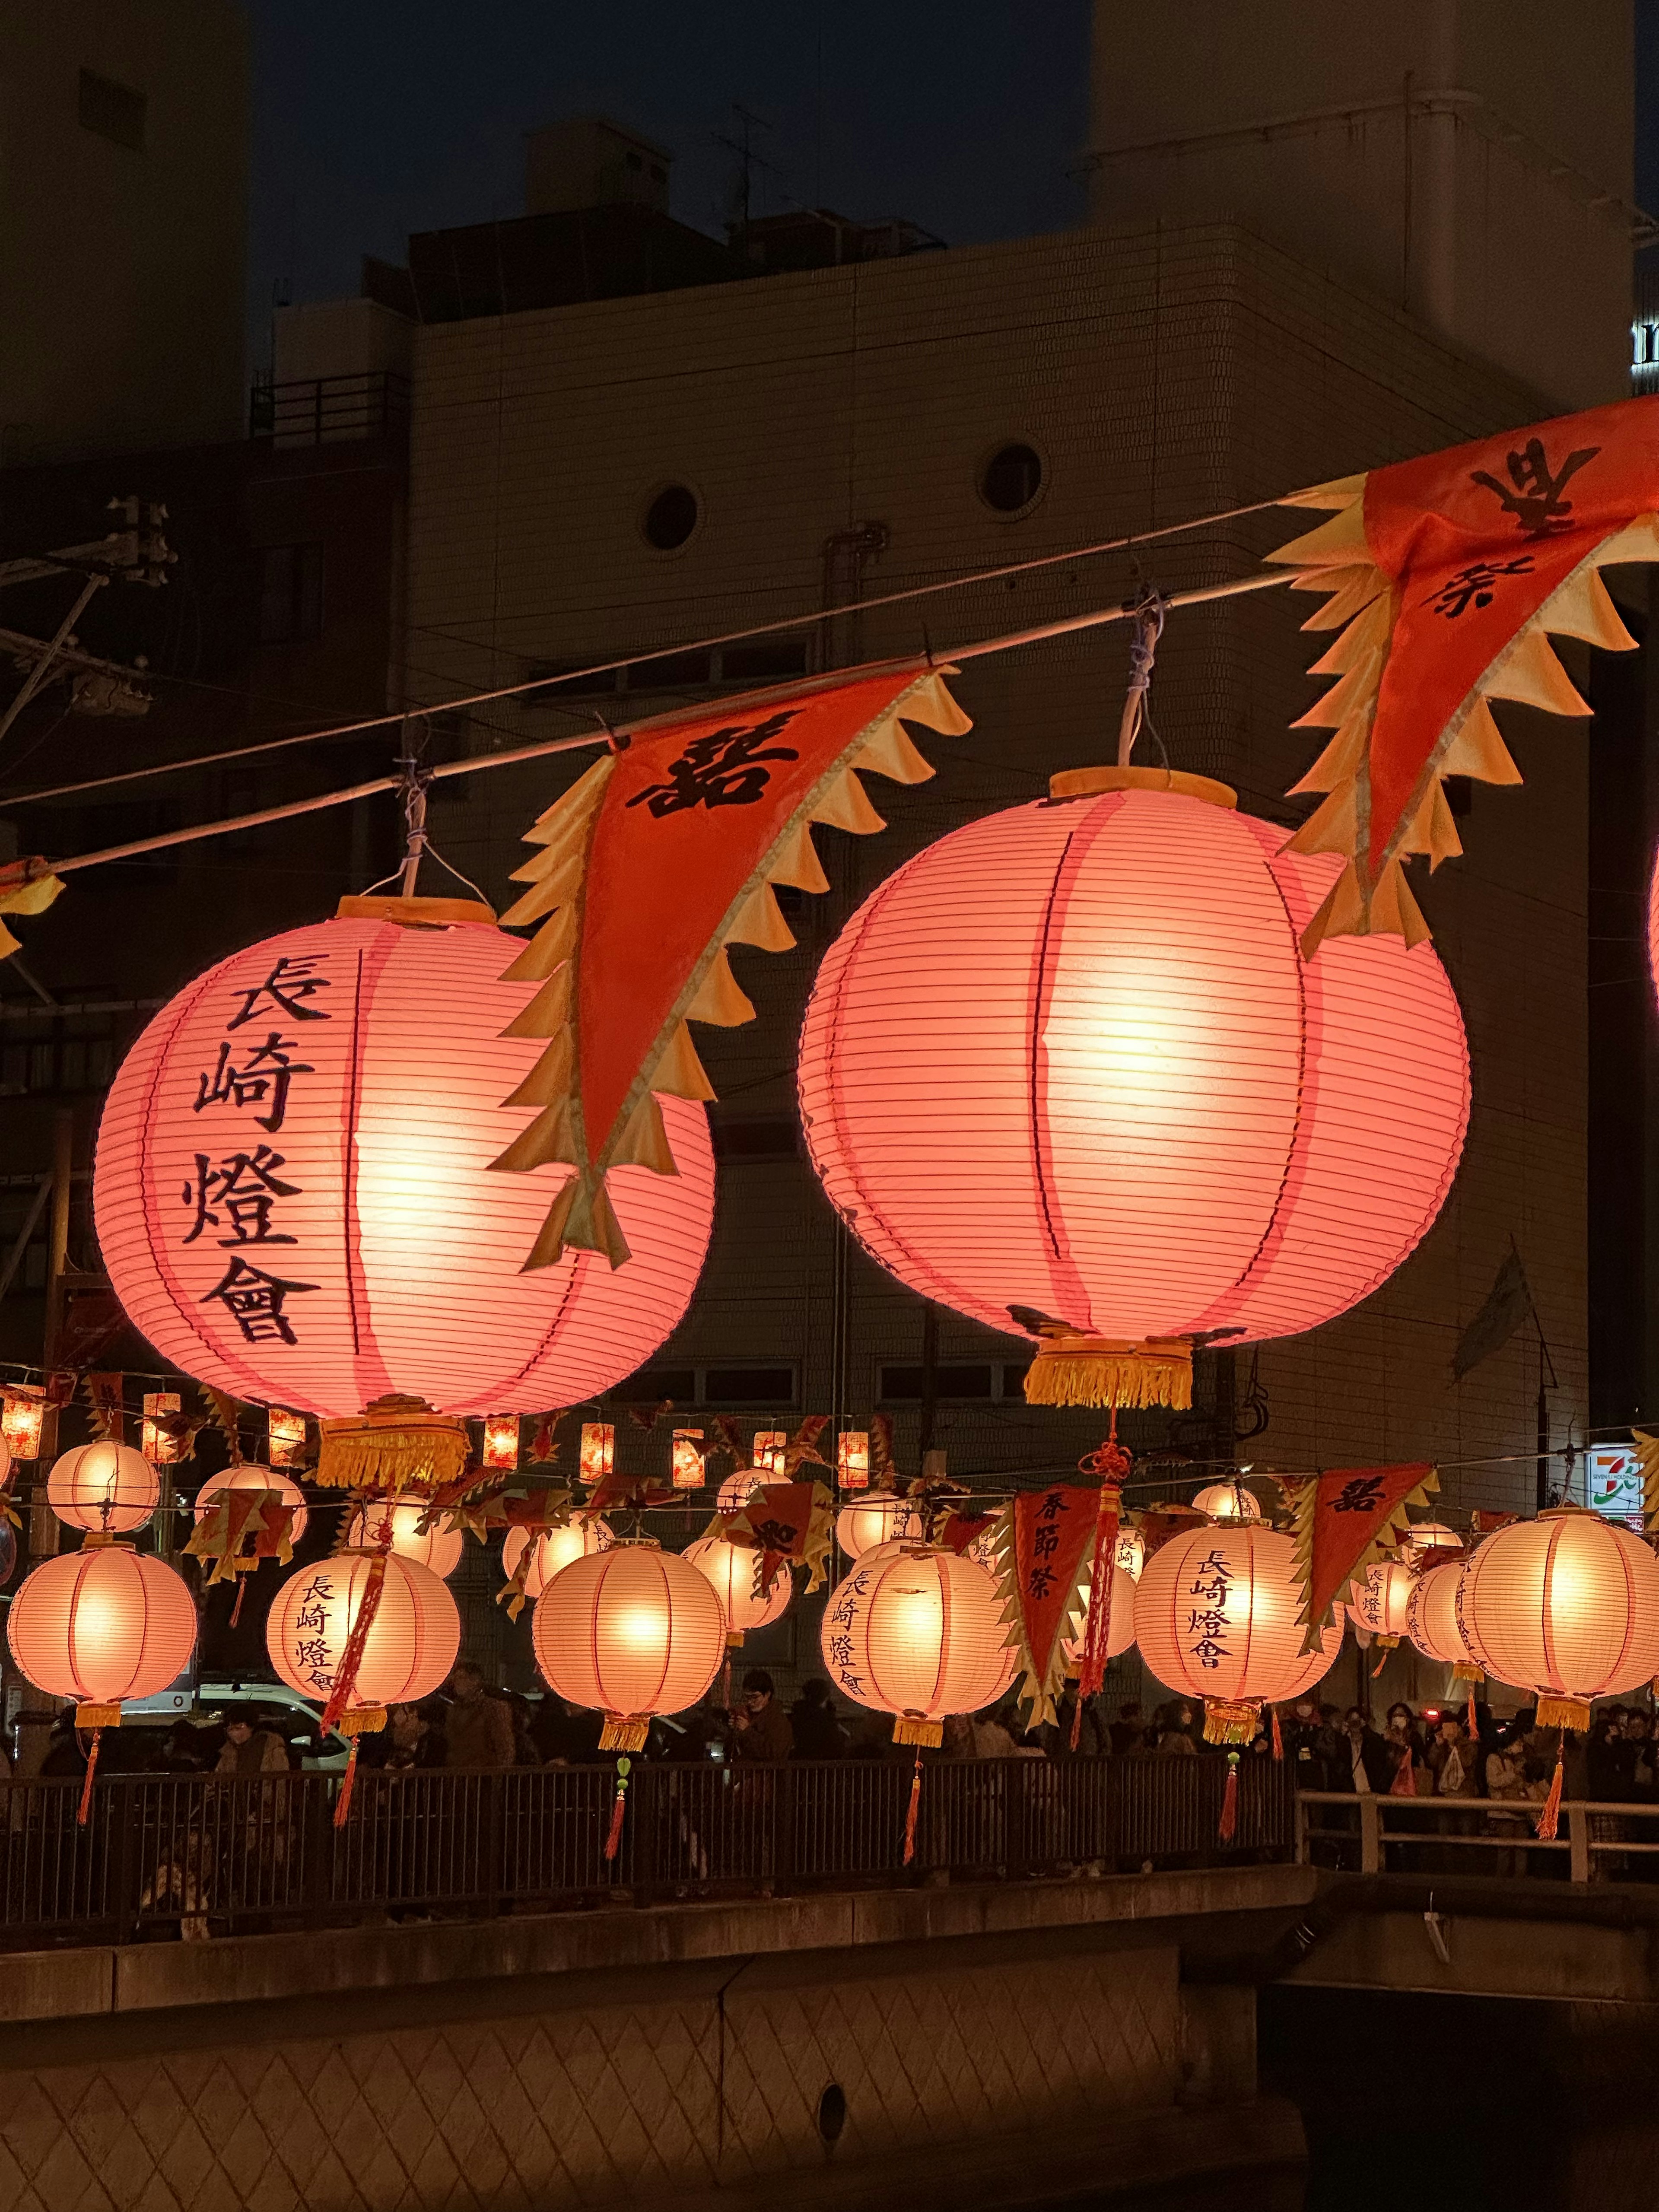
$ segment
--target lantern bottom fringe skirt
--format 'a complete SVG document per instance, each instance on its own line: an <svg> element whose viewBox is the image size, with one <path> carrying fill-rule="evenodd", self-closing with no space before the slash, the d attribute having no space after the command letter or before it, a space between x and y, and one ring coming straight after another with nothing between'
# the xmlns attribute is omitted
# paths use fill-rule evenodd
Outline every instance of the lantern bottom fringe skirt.
<svg viewBox="0 0 1659 2212"><path fill-rule="evenodd" d="M1030 1404L1128 1409L1164 1407L1184 1412L1192 1405L1192 1350L1188 1339L1150 1339L1139 1342L1117 1342L1089 1335L1056 1333L1044 1337L1024 1379L1025 1398Z"/></svg>
<svg viewBox="0 0 1659 2212"><path fill-rule="evenodd" d="M927 1718L918 1715L899 1715L894 1719L893 1739L895 1744L929 1748L940 1748L943 1740L943 1728L941 1720Z"/></svg>
<svg viewBox="0 0 1659 2212"><path fill-rule="evenodd" d="M642 1751L647 1746L650 1725L650 1717L632 1717L606 1713L598 1747L601 1750L631 1753Z"/></svg>
<svg viewBox="0 0 1659 2212"><path fill-rule="evenodd" d="M1206 1699L1204 1739L1211 1744L1247 1745L1254 1740L1261 1727L1261 1706L1259 1702Z"/></svg>
<svg viewBox="0 0 1659 2212"><path fill-rule="evenodd" d="M1551 1696L1540 1695L1537 1708L1536 1726L1540 1729L1556 1728L1583 1732L1589 1729L1591 1719L1590 1701L1566 1695Z"/></svg>

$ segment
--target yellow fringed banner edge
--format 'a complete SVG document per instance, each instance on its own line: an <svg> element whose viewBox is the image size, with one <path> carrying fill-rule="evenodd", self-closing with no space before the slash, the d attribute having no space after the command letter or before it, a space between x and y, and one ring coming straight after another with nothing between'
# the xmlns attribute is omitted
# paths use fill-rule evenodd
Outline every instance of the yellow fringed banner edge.
<svg viewBox="0 0 1659 2212"><path fill-rule="evenodd" d="M930 1748L940 1748L943 1740L942 1722L909 1715L901 1715L894 1717L893 1739L896 1745Z"/></svg>
<svg viewBox="0 0 1659 2212"><path fill-rule="evenodd" d="M1591 1722L1591 1707L1589 1700L1568 1696L1540 1696L1538 1702L1536 1724L1540 1728L1557 1728L1579 1732L1588 1731Z"/></svg>
<svg viewBox="0 0 1659 2212"><path fill-rule="evenodd" d="M458 1481L466 1468L469 1442L462 1423L435 1414L420 1401L384 1400L361 1416L323 1420L318 1464L311 1479L320 1486L388 1493L418 1486L435 1488Z"/></svg>
<svg viewBox="0 0 1659 2212"><path fill-rule="evenodd" d="M1339 1596L1334 1593L1317 1621L1313 1619L1312 1554L1322 1479L1316 1475L1302 1482L1294 1493L1293 1563L1299 1597L1298 1620L1304 1630L1303 1655L1310 1655L1319 1650L1323 1632L1335 1617ZM1352 1583L1361 1581L1372 1565L1382 1560L1385 1553L1404 1542L1410 1533L1409 1512L1413 1509L1428 1511L1431 1498L1439 1492L1438 1469L1431 1468L1425 1477L1397 1503L1357 1556L1349 1574L1337 1585L1338 1592Z"/></svg>
<svg viewBox="0 0 1659 2212"><path fill-rule="evenodd" d="M650 1727L649 1717L629 1717L606 1713L599 1745L599 1750L633 1753L643 1751L647 1745Z"/></svg>
<svg viewBox="0 0 1659 2212"><path fill-rule="evenodd" d="M1116 1342L1085 1334L1057 1332L1044 1337L1024 1380L1024 1396L1029 1404L1132 1410L1164 1406L1182 1412L1192 1406L1192 1346L1187 1338L1149 1339L1138 1343Z"/></svg>
<svg viewBox="0 0 1659 2212"><path fill-rule="evenodd" d="M1211 1744L1248 1746L1254 1739L1260 1728L1262 1707L1259 1702L1206 1699L1204 1739Z"/></svg>

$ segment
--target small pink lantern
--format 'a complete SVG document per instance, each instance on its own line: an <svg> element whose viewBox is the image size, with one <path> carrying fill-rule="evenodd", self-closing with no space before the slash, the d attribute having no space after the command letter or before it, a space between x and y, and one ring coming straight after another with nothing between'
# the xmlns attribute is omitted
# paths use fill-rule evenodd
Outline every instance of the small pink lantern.
<svg viewBox="0 0 1659 2212"><path fill-rule="evenodd" d="M161 1498L161 1481L154 1464L133 1447L107 1439L70 1449L56 1460L47 1479L47 1503L57 1517L67 1526L94 1533L112 1534L131 1532L143 1526L155 1511Z"/></svg>
<svg viewBox="0 0 1659 2212"><path fill-rule="evenodd" d="M536 1537L532 1556L526 1571L523 1595L532 1602L540 1598L553 1577L574 1559L589 1557L608 1549L614 1540L610 1526L601 1516L585 1513L573 1517L568 1525L547 1530ZM509 1528L503 1540L502 1567L509 1580L514 1576L531 1540L528 1532L521 1528Z"/></svg>
<svg viewBox="0 0 1659 2212"><path fill-rule="evenodd" d="M757 1549L733 1545L720 1535L711 1535L690 1544L683 1556L705 1574L719 1595L726 1620L728 1647L740 1648L748 1632L770 1625L784 1614L793 1593L793 1582L787 1565L778 1567L769 1590L763 1591L756 1584L762 1554Z"/></svg>
<svg viewBox="0 0 1659 2212"><path fill-rule="evenodd" d="M653 1716L681 1711L701 1699L720 1671L726 1654L726 1620L714 1585L694 1565L646 1540L615 1545L603 1553L572 1562L548 1584L532 1615L532 1640L538 1668L554 1692L571 1703L605 1714L599 1748L632 1753L644 1748Z"/></svg>
<svg viewBox="0 0 1659 2212"><path fill-rule="evenodd" d="M427 1501L406 1499L374 1499L355 1510L347 1525L343 1549L371 1552L386 1546L396 1554L424 1568L446 1581L459 1564L465 1542L461 1533L444 1526L445 1516L439 1512L424 1531L422 1525L432 1510Z"/></svg>

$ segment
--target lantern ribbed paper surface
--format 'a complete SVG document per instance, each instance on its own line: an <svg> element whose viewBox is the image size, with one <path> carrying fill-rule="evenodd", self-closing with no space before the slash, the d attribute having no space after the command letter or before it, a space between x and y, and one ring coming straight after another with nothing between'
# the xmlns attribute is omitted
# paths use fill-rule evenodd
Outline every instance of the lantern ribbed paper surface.
<svg viewBox="0 0 1659 2212"><path fill-rule="evenodd" d="M198 1524L209 1516L221 1494L228 1491L256 1490L278 1493L280 1503L293 1509L289 1540L296 1545L305 1532L309 1517L302 1491L292 1479L283 1473L257 1463L243 1462L208 1478L197 1493L193 1514Z"/></svg>
<svg viewBox="0 0 1659 2212"><path fill-rule="evenodd" d="M1135 1643L1136 1582L1122 1566L1115 1565L1112 1570L1110 1612L1106 1649L1107 1658L1117 1657ZM1068 1665L1075 1668L1084 1656L1089 1587L1085 1577L1073 1618L1077 1633L1062 1639L1062 1650Z"/></svg>
<svg viewBox="0 0 1659 2212"><path fill-rule="evenodd" d="M898 869L860 909L823 961L803 1026L798 1085L811 1156L833 1202L875 1258L915 1290L1004 1331L1014 1304L1128 1349L1200 1332L1239 1328L1243 1342L1307 1329L1342 1312L1382 1283L1410 1252L1443 1205L1462 1146L1470 1095L1463 1028L1450 986L1431 946L1380 938L1330 942L1304 963L1297 941L1340 869L1334 858L1282 853L1283 830L1183 791L1114 787L999 812L953 832ZM1091 771L1101 778L1156 778L1156 771Z"/></svg>
<svg viewBox="0 0 1659 2212"><path fill-rule="evenodd" d="M1474 1657L1489 1676L1538 1694L1538 1725L1588 1728L1591 1698L1629 1692L1651 1679L1659 1665L1659 1561L1637 1535L1582 1509L1561 1509L1498 1529L1481 1541L1460 1572L1455 1596L1458 1625Z"/></svg>
<svg viewBox="0 0 1659 2212"><path fill-rule="evenodd" d="M54 1463L48 1476L47 1501L52 1510L64 1524L93 1533L118 1534L139 1528L151 1517L160 1500L161 1483L156 1470L135 1448L112 1441L98 1441L65 1451Z"/></svg>
<svg viewBox="0 0 1659 2212"><path fill-rule="evenodd" d="M722 1480L716 1492L716 1510L722 1515L731 1515L741 1510L771 1478L766 1471L751 1466L737 1469Z"/></svg>
<svg viewBox="0 0 1659 2212"><path fill-rule="evenodd" d="M532 1601L538 1600L552 1577L574 1559L593 1555L609 1547L613 1540L610 1525L601 1517L587 1515L563 1527L551 1529L536 1537L534 1553L526 1573L524 1594ZM514 1577L530 1537L525 1528L508 1528L503 1540L502 1565L506 1577Z"/></svg>
<svg viewBox="0 0 1659 2212"><path fill-rule="evenodd" d="M453 1666L459 1648L460 1620L455 1601L441 1579L428 1570L393 1553L385 1559L381 1595L366 1637L349 1704L354 1712L420 1700L440 1687ZM296 1571L278 1588L266 1622L266 1650L280 1678L302 1697L326 1706L374 1565L372 1556L346 1553Z"/></svg>
<svg viewBox="0 0 1659 2212"><path fill-rule="evenodd" d="M38 1690L94 1708L115 1708L122 1700L154 1695L175 1680L189 1662L198 1628L194 1603L184 1578L163 1563L122 1547L100 1545L48 1559L28 1574L13 1597L7 1620L8 1642L18 1668Z"/></svg>
<svg viewBox="0 0 1659 2212"><path fill-rule="evenodd" d="M1261 1505L1253 1494L1240 1483L1224 1481L1207 1486L1198 1492L1192 1501L1194 1508L1215 1522L1224 1523L1259 1522L1262 1517Z"/></svg>
<svg viewBox="0 0 1659 2212"><path fill-rule="evenodd" d="M793 1582L787 1566L779 1567L769 1593L762 1594L756 1589L756 1575L763 1556L757 1549L733 1545L714 1534L690 1544L683 1556L707 1577L718 1595L726 1619L728 1645L740 1645L748 1632L764 1627L782 1616L793 1594Z"/></svg>
<svg viewBox="0 0 1659 2212"><path fill-rule="evenodd" d="M389 1530L392 1552L427 1569L442 1579L447 1579L461 1560L464 1540L461 1533L444 1526L445 1516L440 1513L430 1528L422 1534L420 1524L428 1509L421 1501L373 1501L357 1509L349 1519L344 1540L345 1550L373 1550L381 1546Z"/></svg>
<svg viewBox="0 0 1659 2212"><path fill-rule="evenodd" d="M726 1622L717 1593L707 1577L681 1557L647 1543L628 1543L571 1563L549 1583L532 1615L532 1639L538 1664L553 1691L570 1702L605 1714L601 1748L622 1750L642 1749L653 1714L677 1712L696 1703L709 1687L726 1657Z"/></svg>
<svg viewBox="0 0 1659 2212"><path fill-rule="evenodd" d="M1261 1703L1292 1700L1324 1676L1340 1653L1343 1632L1340 1619L1326 1626L1318 1651L1304 1655L1293 1539L1253 1524L1206 1527L1169 1540L1146 1561L1135 1589L1136 1639L1146 1667L1167 1688L1206 1704L1207 1736L1216 1741L1248 1741L1254 1735Z"/></svg>
<svg viewBox="0 0 1659 2212"><path fill-rule="evenodd" d="M1115 1565L1138 1583L1145 1560L1146 1552L1145 1540L1136 1529L1121 1528L1116 1544Z"/></svg>
<svg viewBox="0 0 1659 2212"><path fill-rule="evenodd" d="M997 1584L990 1573L956 1553L923 1545L895 1542L875 1547L860 1556L829 1597L821 1632L821 1649L831 1678L842 1693L860 1704L895 1716L894 1741L902 1744L939 1745L945 1715L975 1711L999 1698L1013 1677L1017 1655L1009 1646Z"/></svg>
<svg viewBox="0 0 1659 2212"><path fill-rule="evenodd" d="M927 1531L924 1514L912 1500L887 1491L876 1490L863 1493L837 1513L835 1538L848 1559L856 1559L872 1548L899 1540L925 1541Z"/></svg>
<svg viewBox="0 0 1659 2212"><path fill-rule="evenodd" d="M1457 1618L1457 1591L1462 1563L1461 1558L1425 1566L1415 1577L1406 1607L1405 1632L1414 1647L1425 1656L1452 1669L1454 1680L1478 1680L1483 1671L1465 1639Z"/></svg>
<svg viewBox="0 0 1659 2212"><path fill-rule="evenodd" d="M1418 1578L1410 1569L1395 1560L1374 1563L1362 1579L1352 1583L1346 1610L1357 1626L1364 1628L1385 1647L1395 1646L1407 1632L1407 1609Z"/></svg>
<svg viewBox="0 0 1659 2212"><path fill-rule="evenodd" d="M512 1413L580 1401L632 1371L684 1310L703 1258L712 1213L714 1171L703 1108L680 1099L661 1102L678 1175L629 1165L611 1171L609 1188L634 1257L618 1271L590 1252L522 1274L550 1199L570 1170L500 1173L489 1166L538 1109L501 1104L529 1074L542 1048L534 1038L503 1036L538 987L500 981L516 942L493 927L404 927L386 921L333 920L287 933L231 957L185 988L146 1028L116 1076L99 1134L94 1194L100 1241L114 1289L137 1328L182 1369L237 1395L341 1418L398 1393L455 1413Z"/></svg>
<svg viewBox="0 0 1659 2212"><path fill-rule="evenodd" d="M1413 1524L1406 1540L1406 1547L1414 1554L1425 1558L1461 1553L1464 1547L1462 1540L1453 1529L1440 1522L1428 1521Z"/></svg>

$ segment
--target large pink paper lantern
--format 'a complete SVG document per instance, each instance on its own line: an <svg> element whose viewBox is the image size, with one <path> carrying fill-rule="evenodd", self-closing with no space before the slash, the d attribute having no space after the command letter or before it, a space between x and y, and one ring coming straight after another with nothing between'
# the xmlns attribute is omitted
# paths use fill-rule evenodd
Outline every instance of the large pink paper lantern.
<svg viewBox="0 0 1659 2212"><path fill-rule="evenodd" d="M945 1717L976 1711L995 1702L1012 1680L1018 1659L1010 1647L999 1586L991 1573L955 1553L925 1543L893 1540L865 1550L829 1595L820 1633L822 1656L838 1690L861 1705L894 1716L894 1742L928 1747L940 1745Z"/></svg>
<svg viewBox="0 0 1659 2212"><path fill-rule="evenodd" d="M1255 1523L1204 1527L1165 1541L1146 1564L1135 1590L1135 1634L1145 1665L1162 1684L1205 1707L1206 1740L1214 1742L1249 1742L1256 1733L1263 1705L1296 1700L1328 1671L1340 1650L1344 1632L1340 1617L1327 1624L1316 1652L1305 1654L1293 1539Z"/></svg>
<svg viewBox="0 0 1659 2212"><path fill-rule="evenodd" d="M455 1601L442 1580L425 1567L393 1552L383 1558L383 1587L367 1632L342 1725L343 1733L374 1732L382 1725L386 1709L393 1704L417 1702L438 1689L450 1673L459 1649L460 1620ZM345 1552L297 1570L279 1586L266 1620L266 1650L280 1679L301 1696L326 1708L376 1566L375 1554Z"/></svg>
<svg viewBox="0 0 1659 2212"><path fill-rule="evenodd" d="M116 1722L122 1701L155 1695L176 1680L188 1662L197 1632L197 1613L188 1586L175 1571L155 1558L94 1538L84 1548L46 1560L27 1577L12 1599L6 1623L11 1656L25 1679L49 1696L76 1700L78 1725L94 1729Z"/></svg>
<svg viewBox="0 0 1659 2212"><path fill-rule="evenodd" d="M457 1414L538 1410L588 1399L638 1366L685 1310L706 1249L713 1208L713 1160L702 1107L669 1097L660 1103L678 1174L629 1165L613 1170L609 1186L633 1256L623 1268L579 1252L545 1269L520 1273L565 1169L492 1172L491 1163L538 1109L500 1103L530 1077L542 1044L505 1034L538 987L501 981L515 945L476 908L477 920L417 927L380 918L336 919L289 932L224 960L174 998L144 1030L116 1077L100 1130L94 1194L101 1250L117 1294L137 1328L170 1361L236 1395L319 1414L352 1415L394 1392ZM465 902L397 902L445 921Z"/></svg>
<svg viewBox="0 0 1659 2212"><path fill-rule="evenodd" d="M1064 1402L1188 1402L1191 1338L1221 1330L1235 1343L1304 1331L1342 1313L1389 1277L1431 1224L1449 1190L1466 1131L1470 1088L1463 1028L1451 988L1431 946L1385 936L1328 939L1309 963L1297 943L1339 871L1335 858L1285 853L1282 829L1236 812L1231 792L1204 779L1145 769L1099 769L1056 776L1051 799L979 819L923 850L874 891L824 957L805 1017L799 1065L799 1096L811 1158L835 1206L875 1258L919 1293L1006 1331L1012 1306L1031 1310L1101 1348L1076 1367L1038 1359L1028 1392Z"/></svg>
<svg viewBox="0 0 1659 2212"><path fill-rule="evenodd" d="M289 1475L260 1463L243 1462L208 1478L197 1494L193 1511L198 1524L207 1518L227 1492L249 1490L275 1493L279 1504L291 1509L292 1517L289 1529L289 1544L298 1545L308 1525L309 1515L301 1486Z"/></svg>
<svg viewBox="0 0 1659 2212"><path fill-rule="evenodd" d="M715 1588L696 1565L647 1540L618 1544L568 1564L548 1583L532 1614L532 1644L539 1669L555 1693L574 1705L604 1713L599 1748L637 1753L647 1744L651 1717L692 1706L710 1686L726 1658L727 1623Z"/></svg>

